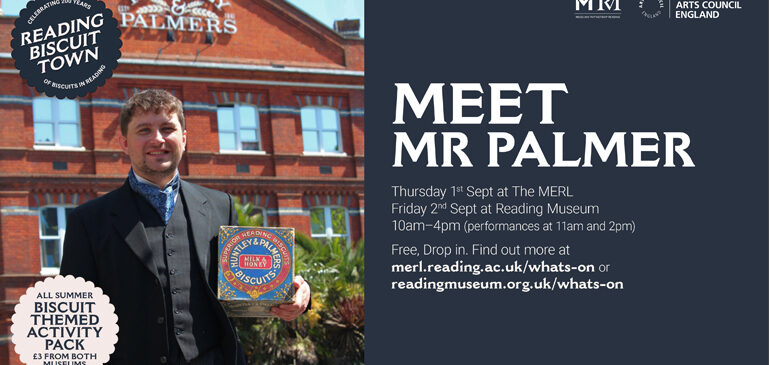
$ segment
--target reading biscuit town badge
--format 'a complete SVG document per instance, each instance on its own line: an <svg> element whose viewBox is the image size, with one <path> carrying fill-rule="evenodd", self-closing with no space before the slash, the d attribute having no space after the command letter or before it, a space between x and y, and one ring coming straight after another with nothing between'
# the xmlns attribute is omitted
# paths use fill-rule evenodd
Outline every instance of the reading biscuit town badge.
<svg viewBox="0 0 770 365"><path fill-rule="evenodd" d="M121 34L111 9L107 8L105 2L98 0L33 0L20 2L26 4L14 22L15 26L11 33L12 56L22 78L39 92L52 97L74 99L95 91L111 77L121 55L120 49L122 45Z"/></svg>
<svg viewBox="0 0 770 365"><path fill-rule="evenodd" d="M270 228L221 226L219 237L219 273L218 296L224 307L230 316L268 316L270 307L279 304L293 301L294 289L293 285L294 269L294 228Z"/></svg>

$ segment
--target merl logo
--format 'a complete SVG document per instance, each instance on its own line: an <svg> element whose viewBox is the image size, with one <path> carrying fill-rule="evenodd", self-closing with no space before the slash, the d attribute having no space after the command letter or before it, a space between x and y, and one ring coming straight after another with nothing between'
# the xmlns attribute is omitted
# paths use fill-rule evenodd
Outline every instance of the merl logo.
<svg viewBox="0 0 770 365"><path fill-rule="evenodd" d="M183 0L170 0L170 4L165 0L150 0L146 3L140 5L140 0L130 0L131 5L118 5L118 11L121 20L120 27L142 29L173 30L192 32L203 32L233 34L237 32L235 13L224 13L224 8L230 6L230 2L223 0L197 0L188 2Z"/></svg>
<svg viewBox="0 0 770 365"><path fill-rule="evenodd" d="M594 0L575 0L575 12L581 11L616 12L621 12L619 1L621 0L597 0L595 3Z"/></svg>

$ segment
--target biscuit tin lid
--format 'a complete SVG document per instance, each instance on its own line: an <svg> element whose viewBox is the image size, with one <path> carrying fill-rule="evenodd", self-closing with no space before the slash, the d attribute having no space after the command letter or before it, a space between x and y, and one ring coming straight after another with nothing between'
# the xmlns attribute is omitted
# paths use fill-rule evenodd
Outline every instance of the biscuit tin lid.
<svg viewBox="0 0 770 365"><path fill-rule="evenodd" d="M285 228L222 227L220 238L220 253L219 258L220 272L228 284L237 290L246 294L253 299L257 299L264 294L268 293L285 284L287 279L290 284L294 278L289 277L293 270L293 252L294 234L293 229Z"/></svg>

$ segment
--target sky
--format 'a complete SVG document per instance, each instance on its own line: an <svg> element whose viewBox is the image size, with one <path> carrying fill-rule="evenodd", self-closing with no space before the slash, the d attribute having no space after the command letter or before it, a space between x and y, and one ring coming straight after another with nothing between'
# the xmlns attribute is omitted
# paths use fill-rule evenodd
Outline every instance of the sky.
<svg viewBox="0 0 770 365"><path fill-rule="evenodd" d="M287 1L320 21L332 29L334 20L351 19L360 19L361 28L359 36L364 37L364 0L287 0Z"/></svg>

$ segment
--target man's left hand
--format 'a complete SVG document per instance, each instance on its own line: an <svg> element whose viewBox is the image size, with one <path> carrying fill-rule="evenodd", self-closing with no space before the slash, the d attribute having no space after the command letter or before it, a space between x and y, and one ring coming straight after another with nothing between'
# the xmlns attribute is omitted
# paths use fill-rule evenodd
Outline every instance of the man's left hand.
<svg viewBox="0 0 770 365"><path fill-rule="evenodd" d="M294 284L296 291L294 303L288 304L283 304L271 308L270 313L286 321L290 321L295 319L305 311L308 305L310 297L310 287L301 276L295 276L293 285Z"/></svg>

